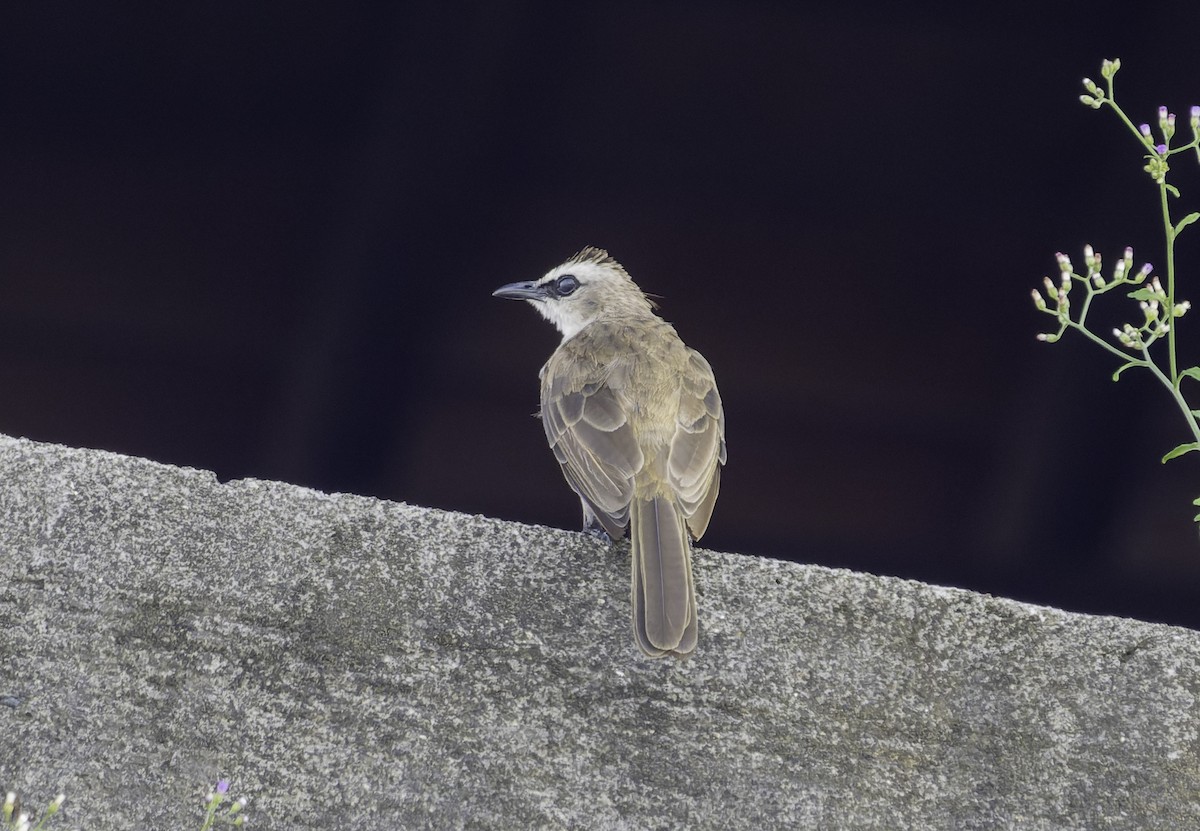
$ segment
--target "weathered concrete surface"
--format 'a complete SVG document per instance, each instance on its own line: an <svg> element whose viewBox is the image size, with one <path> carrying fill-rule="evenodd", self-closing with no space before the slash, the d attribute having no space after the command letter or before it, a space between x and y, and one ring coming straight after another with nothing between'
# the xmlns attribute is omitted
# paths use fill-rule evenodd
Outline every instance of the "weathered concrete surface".
<svg viewBox="0 0 1200 831"><path fill-rule="evenodd" d="M0 438L0 785L41 806L61 789L69 798L53 828L199 828L199 800L219 775L233 780L233 794L249 796L252 827L275 829L537 828L1200 829L1200 633L1126 620L1081 616L911 582L704 551L697 558L703 634L698 654L685 664L641 659L628 634L627 551L570 533L253 480L219 484L211 474L116 455Z"/></svg>

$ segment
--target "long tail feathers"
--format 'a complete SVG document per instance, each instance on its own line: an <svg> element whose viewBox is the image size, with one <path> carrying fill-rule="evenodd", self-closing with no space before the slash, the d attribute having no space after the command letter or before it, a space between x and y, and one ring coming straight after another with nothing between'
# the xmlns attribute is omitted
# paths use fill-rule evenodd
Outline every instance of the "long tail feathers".
<svg viewBox="0 0 1200 831"><path fill-rule="evenodd" d="M639 647L649 656L656 657L668 654L685 657L695 650L698 632L694 584L692 573L690 540L683 517L674 501L664 496L649 500L635 499L631 507L632 579L633 628Z"/></svg>

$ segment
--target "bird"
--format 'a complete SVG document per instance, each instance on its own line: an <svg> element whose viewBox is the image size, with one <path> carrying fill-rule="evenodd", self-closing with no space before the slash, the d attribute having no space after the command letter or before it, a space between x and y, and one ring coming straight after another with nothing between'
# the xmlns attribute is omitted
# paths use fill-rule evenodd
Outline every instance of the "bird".
<svg viewBox="0 0 1200 831"><path fill-rule="evenodd" d="M646 656L685 658L695 651L698 639L696 592L692 569L692 542L701 538L709 525L727 456L723 405L710 364L699 352L685 345L672 325L654 313L657 306L632 280L626 269L604 249L588 246L535 281L509 283L495 290L492 296L527 301L560 331L562 340L540 371L540 415L545 435L566 480L581 500L584 530L604 540L621 539L628 528L631 546L631 608L635 641Z"/></svg>

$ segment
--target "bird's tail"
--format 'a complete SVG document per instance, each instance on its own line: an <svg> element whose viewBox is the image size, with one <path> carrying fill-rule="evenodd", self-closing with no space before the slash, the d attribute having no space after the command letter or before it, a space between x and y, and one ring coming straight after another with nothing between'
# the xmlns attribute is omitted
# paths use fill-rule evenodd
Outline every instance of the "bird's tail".
<svg viewBox="0 0 1200 831"><path fill-rule="evenodd" d="M657 657L667 654L684 657L694 651L697 641L697 614L691 562L691 545L684 519L675 501L669 497L660 496L647 500L634 498L631 507L632 588L633 628L638 645L648 656Z"/></svg>

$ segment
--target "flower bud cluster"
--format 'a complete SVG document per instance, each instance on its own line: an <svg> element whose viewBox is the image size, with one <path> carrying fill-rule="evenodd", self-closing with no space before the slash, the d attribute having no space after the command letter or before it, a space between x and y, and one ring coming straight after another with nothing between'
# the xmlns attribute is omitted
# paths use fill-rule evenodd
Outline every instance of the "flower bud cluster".
<svg viewBox="0 0 1200 831"><path fill-rule="evenodd" d="M15 792L10 791L6 795L0 814L2 821L2 826L16 831L31 831L32 818L28 812L17 810L17 798ZM58 812L65 800L65 794L59 794L47 807L36 827L38 829L42 828L49 818Z"/></svg>
<svg viewBox="0 0 1200 831"><path fill-rule="evenodd" d="M1085 77L1082 82L1088 94L1080 95L1080 101L1085 105L1097 110L1108 100L1105 92L1091 79ZM1105 59L1102 63L1101 70L1101 76L1108 85L1111 92L1113 78L1120 67L1120 59L1110 60Z"/></svg>
<svg viewBox="0 0 1200 831"><path fill-rule="evenodd" d="M1119 341L1125 347L1139 350L1144 349L1146 345L1143 340L1141 331L1134 328L1131 324L1125 323L1122 328L1113 328L1113 334Z"/></svg>
<svg viewBox="0 0 1200 831"><path fill-rule="evenodd" d="M1143 168L1151 177L1155 183L1161 185L1165 183L1166 176L1170 168L1163 155L1166 151L1165 146L1161 146L1161 150L1155 149L1156 154L1149 157L1147 163Z"/></svg>
<svg viewBox="0 0 1200 831"><path fill-rule="evenodd" d="M1084 248L1084 275L1076 274L1070 257L1059 251L1055 256L1060 271L1057 281L1048 276L1043 278L1043 289L1030 291L1036 310L1058 317L1060 327L1059 332L1037 334L1038 341L1056 342L1068 326L1082 327L1084 320L1072 321L1069 294L1075 281L1081 282L1087 290L1089 301L1093 294L1103 293L1124 285L1144 284L1152 275L1153 267L1149 262L1133 270L1134 254L1132 247L1126 247L1107 278L1103 275L1103 257L1088 244ZM1181 316L1191 307L1187 302L1171 306L1158 278L1154 277L1149 284L1132 292L1131 296L1140 301L1144 322L1139 328L1129 324L1113 331L1123 345L1140 349L1170 330L1170 319ZM1084 315L1088 304L1084 302Z"/></svg>
<svg viewBox="0 0 1200 831"><path fill-rule="evenodd" d="M1095 253L1091 245L1085 245L1084 251L1085 255L1085 263L1087 270L1086 279L1090 280L1097 288L1103 288L1106 284L1101 274L1102 266L1102 258L1100 254Z"/></svg>
<svg viewBox="0 0 1200 831"><path fill-rule="evenodd" d="M1094 109L1098 109L1103 105L1105 98L1105 93L1090 78L1084 77L1082 83L1089 94L1083 94L1079 96L1081 103Z"/></svg>
<svg viewBox="0 0 1200 831"><path fill-rule="evenodd" d="M206 797L206 819L201 831L212 828L215 823L241 827L245 821L245 815L239 815L248 803L247 797L241 797L236 800L222 813L219 809L227 797L230 783L225 779L219 779L214 790L209 792Z"/></svg>
<svg viewBox="0 0 1200 831"><path fill-rule="evenodd" d="M1059 279L1057 283L1048 276L1043 278L1044 294L1036 289L1032 290L1031 294L1035 307L1039 311L1054 315L1059 319L1060 329L1058 333L1038 333L1037 339L1044 342L1056 342L1070 322L1070 304L1069 295L1073 279L1087 279L1075 274L1071 260L1066 254L1059 252L1055 254L1059 269ZM1089 245L1085 250L1085 259L1090 274L1097 261L1094 251Z"/></svg>
<svg viewBox="0 0 1200 831"><path fill-rule="evenodd" d="M1157 126L1162 138L1162 143L1155 144L1152 137L1152 131L1149 123L1143 123L1138 126L1138 130L1145 144L1155 153L1160 156L1168 155L1169 146L1176 133L1177 117L1175 113L1170 112L1166 106L1159 106L1158 111ZM1200 125L1200 107L1191 107L1192 116L1190 120L1192 124L1193 134L1197 135L1197 130Z"/></svg>
<svg viewBox="0 0 1200 831"><path fill-rule="evenodd" d="M1159 129L1168 145L1175 133L1176 115L1168 112L1167 106L1160 106L1158 109L1158 123Z"/></svg>
<svg viewBox="0 0 1200 831"><path fill-rule="evenodd" d="M1182 317L1191 307L1190 302L1186 301L1173 304L1156 275L1142 288L1130 293L1131 297L1138 300L1143 319L1142 326L1136 327L1127 323L1120 328L1113 330L1113 334L1122 345L1130 348L1143 349L1150 345L1155 339L1170 332L1173 319ZM1150 270L1148 263L1140 273L1147 276Z"/></svg>
<svg viewBox="0 0 1200 831"><path fill-rule="evenodd" d="M1170 112L1166 106L1159 106L1157 125L1163 141L1155 145L1149 124L1141 124L1138 128L1144 142L1151 153L1147 158L1147 163L1144 168L1159 185L1164 184L1166 175L1169 169L1166 159L1171 154L1170 145L1176 133L1177 125L1177 117L1175 113ZM1200 106L1191 106L1189 116L1189 123L1193 136L1190 145L1196 148L1199 157L1200 154Z"/></svg>
<svg viewBox="0 0 1200 831"><path fill-rule="evenodd" d="M1127 272L1132 265L1133 261L1133 248L1128 246L1124 250L1122 259L1118 261L1114 271L1114 281L1119 282L1123 281Z"/></svg>
<svg viewBox="0 0 1200 831"><path fill-rule="evenodd" d="M1144 311L1148 305L1157 309L1157 305L1168 306L1170 300L1159 279L1156 275L1141 293L1148 297L1140 303ZM1182 317L1191 307L1190 301L1183 301L1175 304L1170 310L1170 317L1175 318Z"/></svg>
<svg viewBox="0 0 1200 831"><path fill-rule="evenodd" d="M1158 111L1157 126L1162 139L1160 144L1155 142L1150 123L1141 123L1136 127L1140 137L1150 153L1149 163L1144 168L1158 184L1163 184L1168 169L1164 158L1170 154L1170 144L1176 133L1178 117L1165 106L1159 106ZM1086 92L1078 97L1082 104L1097 110L1106 103L1117 108L1113 94L1113 79L1121 65L1119 59L1102 61L1100 73L1107 86L1107 92L1091 79L1086 77L1081 80ZM1200 158L1200 106L1191 106L1189 113L1189 121L1197 154Z"/></svg>

